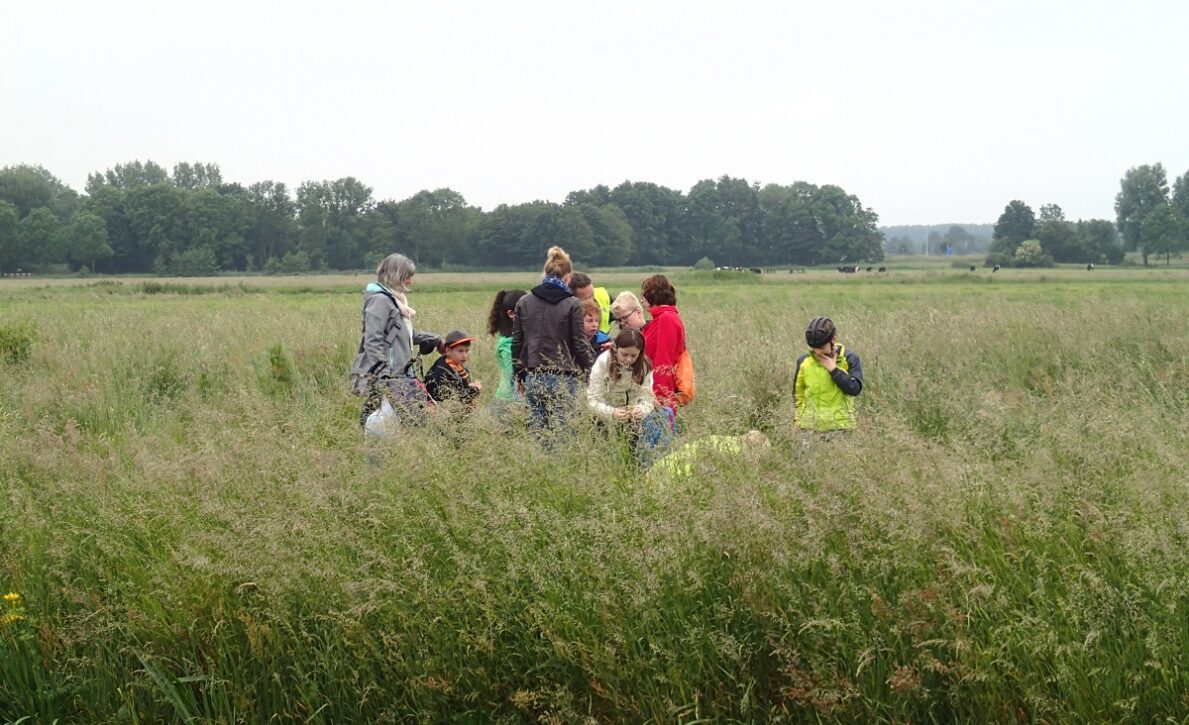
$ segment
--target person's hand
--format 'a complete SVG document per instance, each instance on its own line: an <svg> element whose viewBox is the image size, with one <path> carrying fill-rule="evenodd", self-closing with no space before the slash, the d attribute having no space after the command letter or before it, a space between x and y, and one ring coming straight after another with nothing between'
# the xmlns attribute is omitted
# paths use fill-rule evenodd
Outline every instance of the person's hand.
<svg viewBox="0 0 1189 725"><path fill-rule="evenodd" d="M471 382L471 385L475 388L480 391L482 390L482 385L481 381L476 380Z"/></svg>
<svg viewBox="0 0 1189 725"><path fill-rule="evenodd" d="M832 372L837 366L834 350L828 353L823 349L815 348L814 351L814 355L818 362L830 372Z"/></svg>
<svg viewBox="0 0 1189 725"><path fill-rule="evenodd" d="M641 421L645 416L644 410L641 407L637 406L630 409L630 418L635 421Z"/></svg>
<svg viewBox="0 0 1189 725"><path fill-rule="evenodd" d="M615 420L620 421L626 421L630 419L631 415L630 411L626 409L622 408L618 408L614 410L613 416Z"/></svg>
<svg viewBox="0 0 1189 725"><path fill-rule="evenodd" d="M522 382L517 382L515 387L518 394L521 398L525 398L525 388Z"/></svg>
<svg viewBox="0 0 1189 725"><path fill-rule="evenodd" d="M599 347L600 352L605 351L611 349L614 343L610 340L601 344L600 349Z"/></svg>

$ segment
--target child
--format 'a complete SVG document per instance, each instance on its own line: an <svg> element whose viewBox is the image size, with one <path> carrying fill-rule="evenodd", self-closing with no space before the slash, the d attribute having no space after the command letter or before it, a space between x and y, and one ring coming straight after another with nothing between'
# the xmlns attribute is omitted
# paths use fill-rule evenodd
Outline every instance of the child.
<svg viewBox="0 0 1189 725"><path fill-rule="evenodd" d="M863 389L863 376L859 357L836 342L836 327L829 318L817 317L809 323L805 334L810 350L798 358L794 372L794 423L797 428L823 432L853 429L856 424L856 398Z"/></svg>
<svg viewBox="0 0 1189 725"><path fill-rule="evenodd" d="M607 336L610 332L611 310L611 298L605 287L595 287L589 275L581 272L573 272L571 275L570 286L573 293L580 301L594 300L600 309L597 330ZM596 353L600 351L597 347Z"/></svg>
<svg viewBox="0 0 1189 725"><path fill-rule="evenodd" d="M664 482L674 483L692 478L698 461L709 455L729 456L742 459L750 468L760 461L771 449L770 440L761 432L754 429L745 434L738 436L715 435L692 441L657 461L649 471L647 478L650 483L658 484Z"/></svg>
<svg viewBox="0 0 1189 725"><path fill-rule="evenodd" d="M444 341L444 353L435 362L426 375L425 382L427 390L434 401L440 403L450 400L458 400L467 404L472 404L477 401L482 387L480 382L471 380L470 374L464 365L468 360L473 339L464 332L456 330L449 333Z"/></svg>
<svg viewBox="0 0 1189 725"><path fill-rule="evenodd" d="M638 458L643 458L668 441L668 426L657 411L653 390L651 363L644 354L644 337L638 330L625 329L618 334L610 349L601 353L592 368L587 391L588 406L603 422L622 425L629 434L632 447Z"/></svg>
<svg viewBox="0 0 1189 725"><path fill-rule="evenodd" d="M516 302L527 293L522 289L500 290L495 296L488 318L487 333L496 337L496 356L500 374L500 379L495 395L496 401L502 403L518 402L521 398L517 391L513 375L513 367L511 349Z"/></svg>
<svg viewBox="0 0 1189 725"><path fill-rule="evenodd" d="M595 357L612 346L610 336L599 329L601 310L598 302L593 299L582 300L582 307L584 334L588 337Z"/></svg>

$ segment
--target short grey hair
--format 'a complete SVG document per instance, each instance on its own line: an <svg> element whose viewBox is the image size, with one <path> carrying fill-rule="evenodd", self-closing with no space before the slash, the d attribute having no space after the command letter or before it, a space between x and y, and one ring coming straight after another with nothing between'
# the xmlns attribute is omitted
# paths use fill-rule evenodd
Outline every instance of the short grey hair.
<svg viewBox="0 0 1189 725"><path fill-rule="evenodd" d="M388 288L402 293L407 291L406 283L414 274L416 270L416 264L407 257L399 253L393 253L384 258L376 269L377 281Z"/></svg>

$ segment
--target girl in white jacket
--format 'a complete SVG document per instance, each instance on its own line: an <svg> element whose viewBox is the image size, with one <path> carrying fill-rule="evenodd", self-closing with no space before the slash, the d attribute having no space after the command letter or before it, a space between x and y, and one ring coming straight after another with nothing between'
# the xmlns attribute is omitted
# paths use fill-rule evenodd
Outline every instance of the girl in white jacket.
<svg viewBox="0 0 1189 725"><path fill-rule="evenodd" d="M650 362L644 354L644 337L637 329L623 329L614 340L612 347L598 356L591 371L587 392L588 407L601 419L608 422L635 423L634 429L654 411L656 403L652 390L653 376Z"/></svg>

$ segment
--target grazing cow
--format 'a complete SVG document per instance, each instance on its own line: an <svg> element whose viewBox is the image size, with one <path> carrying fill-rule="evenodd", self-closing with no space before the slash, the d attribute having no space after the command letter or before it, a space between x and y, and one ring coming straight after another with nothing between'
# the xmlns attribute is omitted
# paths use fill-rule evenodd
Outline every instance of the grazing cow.
<svg viewBox="0 0 1189 725"><path fill-rule="evenodd" d="M750 268L750 271L755 274L761 274L762 272L763 271L759 268L753 268Z"/></svg>
<svg viewBox="0 0 1189 725"><path fill-rule="evenodd" d="M975 272L976 271L976 267L974 265L970 265L969 267L969 271L971 272Z"/></svg>
<svg viewBox="0 0 1189 725"><path fill-rule="evenodd" d="M998 272L1001 268L1000 264L995 264L992 269L992 273Z"/></svg>
<svg viewBox="0 0 1189 725"><path fill-rule="evenodd" d="M885 273L887 272L887 268L883 266L882 266L878 268L878 272L881 273Z"/></svg>
<svg viewBox="0 0 1189 725"><path fill-rule="evenodd" d="M1088 271L1092 271L1095 269L1095 265L1092 263L1088 263L1086 269Z"/></svg>

